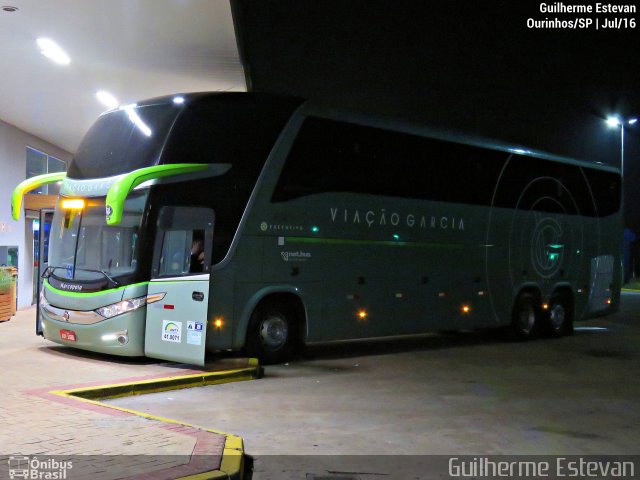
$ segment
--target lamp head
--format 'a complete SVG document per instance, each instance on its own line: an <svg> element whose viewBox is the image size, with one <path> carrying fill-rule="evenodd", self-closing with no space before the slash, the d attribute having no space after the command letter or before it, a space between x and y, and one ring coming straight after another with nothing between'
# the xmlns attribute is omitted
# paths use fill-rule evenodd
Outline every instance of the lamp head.
<svg viewBox="0 0 640 480"><path fill-rule="evenodd" d="M606 121L608 126L611 127L616 127L622 124L619 118L617 117L608 117Z"/></svg>

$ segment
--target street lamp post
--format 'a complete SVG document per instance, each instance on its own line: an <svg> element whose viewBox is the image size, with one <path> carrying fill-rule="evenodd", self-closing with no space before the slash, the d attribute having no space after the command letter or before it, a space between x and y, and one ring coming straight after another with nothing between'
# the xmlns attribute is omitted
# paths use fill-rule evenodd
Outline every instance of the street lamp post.
<svg viewBox="0 0 640 480"><path fill-rule="evenodd" d="M623 213L622 218L623 225L625 224L624 211L624 131L625 125L633 125L637 122L638 118L630 118L623 120L618 116L612 116L607 119L607 123L611 128L620 127L621 133L621 158L620 162L621 176L621 187L620 191L621 203L621 209ZM623 281L625 278L625 267L623 262L623 273L622 271Z"/></svg>
<svg viewBox="0 0 640 480"><path fill-rule="evenodd" d="M610 127L614 128L619 126L621 131L621 158L620 162L621 172L621 176L624 180L624 132L625 124L632 125L636 123L638 119L636 118L630 118L626 120L621 120L619 116L614 116L607 119L607 123Z"/></svg>

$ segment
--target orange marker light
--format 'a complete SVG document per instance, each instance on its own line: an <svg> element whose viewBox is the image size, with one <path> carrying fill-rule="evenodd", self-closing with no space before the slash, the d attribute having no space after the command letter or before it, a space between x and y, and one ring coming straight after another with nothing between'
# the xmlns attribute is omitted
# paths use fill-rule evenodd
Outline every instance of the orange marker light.
<svg viewBox="0 0 640 480"><path fill-rule="evenodd" d="M65 199L63 200L62 200L60 205L62 209L71 210L82 210L85 206L85 201L82 199Z"/></svg>
<svg viewBox="0 0 640 480"><path fill-rule="evenodd" d="M222 328L222 327L224 323L222 317L216 317L214 320L214 327L219 329Z"/></svg>
<svg viewBox="0 0 640 480"><path fill-rule="evenodd" d="M542 307L544 310L548 310L549 307L548 304L543 304Z"/></svg>
<svg viewBox="0 0 640 480"><path fill-rule="evenodd" d="M471 309L469 305L463 305L461 308L462 313L470 313Z"/></svg>
<svg viewBox="0 0 640 480"><path fill-rule="evenodd" d="M606 302L609 306L612 302L611 298L608 298L606 301Z"/></svg>
<svg viewBox="0 0 640 480"><path fill-rule="evenodd" d="M358 311L357 315L360 320L364 320L367 318L368 314L366 310L363 309Z"/></svg>

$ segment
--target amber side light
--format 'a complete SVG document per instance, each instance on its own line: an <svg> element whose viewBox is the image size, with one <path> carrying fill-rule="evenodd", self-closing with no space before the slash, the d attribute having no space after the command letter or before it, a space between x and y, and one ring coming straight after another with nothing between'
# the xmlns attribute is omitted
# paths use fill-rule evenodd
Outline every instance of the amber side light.
<svg viewBox="0 0 640 480"><path fill-rule="evenodd" d="M65 199L61 201L60 205L62 209L69 210L82 210L85 206L85 201L82 199Z"/></svg>

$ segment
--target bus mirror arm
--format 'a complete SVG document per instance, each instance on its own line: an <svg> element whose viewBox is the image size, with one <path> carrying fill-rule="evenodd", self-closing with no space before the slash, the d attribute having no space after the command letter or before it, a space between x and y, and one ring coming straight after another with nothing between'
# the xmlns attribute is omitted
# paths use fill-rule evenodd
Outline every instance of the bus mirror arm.
<svg viewBox="0 0 640 480"><path fill-rule="evenodd" d="M42 273L40 278L47 279L52 275L54 270L55 270L55 267L51 266L48 266Z"/></svg>
<svg viewBox="0 0 640 480"><path fill-rule="evenodd" d="M66 172L55 172L57 173L52 173L31 177L23 181L17 186L15 188L12 193L11 206L11 212L13 220L17 221L19 218L22 205L23 196L30 191L47 184L63 181L66 176Z"/></svg>
<svg viewBox="0 0 640 480"><path fill-rule="evenodd" d="M147 181L172 176L201 171L207 169L207 164L163 164L135 170L118 179L109 189L105 200L106 220L107 225L116 225L120 223L123 213L125 200L130 192L137 186Z"/></svg>

